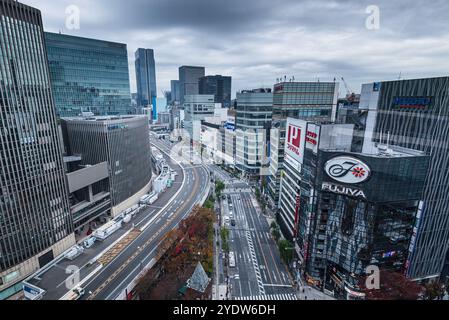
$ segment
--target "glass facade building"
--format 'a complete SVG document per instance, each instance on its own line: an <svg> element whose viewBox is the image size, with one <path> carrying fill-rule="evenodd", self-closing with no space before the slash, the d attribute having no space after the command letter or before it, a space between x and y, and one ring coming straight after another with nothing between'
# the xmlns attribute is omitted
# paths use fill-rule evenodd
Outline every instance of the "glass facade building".
<svg viewBox="0 0 449 320"><path fill-rule="evenodd" d="M268 187L269 193L274 204L278 207L281 174L283 169L286 122L287 117L291 117L304 120L315 121L321 123L334 122L336 118L339 84L334 82L284 82L274 85L273 102L273 116L272 131L270 135L270 162L270 173Z"/></svg>
<svg viewBox="0 0 449 320"><path fill-rule="evenodd" d="M444 269L445 261L449 254L449 142L447 138L449 134L449 77L438 78L418 79L366 84L362 89L360 108L368 110L366 135L364 148L369 147L371 141L389 140L389 144L420 150L430 155L431 163L424 192L424 202L423 213L417 228L416 240L412 248L407 275L413 279L423 279L439 277Z"/></svg>
<svg viewBox="0 0 449 320"><path fill-rule="evenodd" d="M214 75L216 76L207 76L199 78L199 94L213 94L215 97L215 103L221 103L224 108L230 108L231 104L232 79L232 78L228 76Z"/></svg>
<svg viewBox="0 0 449 320"><path fill-rule="evenodd" d="M170 103L173 104L176 102L179 104L181 100L180 95L180 85L179 80L171 80L171 99Z"/></svg>
<svg viewBox="0 0 449 320"><path fill-rule="evenodd" d="M271 89L256 89L239 92L237 95L236 118L236 168L252 176L267 175L269 163L268 158L268 150L269 136L272 118L272 109L273 95Z"/></svg>
<svg viewBox="0 0 449 320"><path fill-rule="evenodd" d="M185 96L192 95L199 95L199 79L205 76L205 67L187 66L183 66L179 68L179 86L180 104L183 105L185 101Z"/></svg>
<svg viewBox="0 0 449 320"><path fill-rule="evenodd" d="M301 204L311 203L315 205L301 207L301 221L307 221L306 217L313 217L308 238L303 239L308 242L307 251L304 255L306 272L314 281L320 281L323 287L334 292L337 297L353 299L363 296L363 289L359 286L368 266L373 265L405 274L415 226L421 214L422 204L422 193L429 163L428 157L413 150L399 148L373 154L343 153L323 150L319 152L316 159L313 155L304 165L304 171L312 173L301 182ZM370 179L358 185L337 183L324 172L326 162L336 157L349 156L367 163L371 171ZM364 195L349 195L349 188L363 191ZM316 190L316 195L311 199L311 186ZM306 226L302 224L299 229L303 231ZM316 176L312 170L316 168Z"/></svg>
<svg viewBox="0 0 449 320"><path fill-rule="evenodd" d="M57 113L58 117L69 117L78 116L83 112L91 112L97 115L126 115L132 113L131 102L127 48L126 44L117 43L53 33L45 33L45 40L47 48L51 79Z"/></svg>
<svg viewBox="0 0 449 320"><path fill-rule="evenodd" d="M360 299L364 297L362 280L366 275L368 266L373 266L406 274L411 250L413 246L416 228L422 215L423 203L423 192L431 158L423 152L397 146L393 147L374 142L361 153L351 152L354 130L354 124L321 124L290 118L287 121L286 155L281 183L280 212L278 216L282 232L288 238L294 241L298 262L297 277L302 278L310 284L333 293L335 297L345 299Z"/></svg>
<svg viewBox="0 0 449 320"><path fill-rule="evenodd" d="M17 283L33 272L42 267L75 243L73 232L73 222L71 218L62 156L48 66L41 15L40 11L12 0L0 0L0 169L0 298L13 294ZM3 291L12 287L12 291Z"/></svg>
<svg viewBox="0 0 449 320"><path fill-rule="evenodd" d="M139 48L135 53L135 66L137 90L137 103L139 107L148 107L149 105L153 105L153 119L156 119L157 113L157 102L156 100L157 96L156 73L154 51L153 49L145 49Z"/></svg>

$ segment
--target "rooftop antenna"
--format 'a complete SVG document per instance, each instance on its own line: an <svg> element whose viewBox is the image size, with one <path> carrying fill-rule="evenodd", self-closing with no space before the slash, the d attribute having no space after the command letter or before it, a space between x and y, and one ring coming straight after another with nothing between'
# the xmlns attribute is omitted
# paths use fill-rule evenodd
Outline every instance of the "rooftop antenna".
<svg viewBox="0 0 449 320"><path fill-rule="evenodd" d="M402 80L402 70L399 75L398 80Z"/></svg>

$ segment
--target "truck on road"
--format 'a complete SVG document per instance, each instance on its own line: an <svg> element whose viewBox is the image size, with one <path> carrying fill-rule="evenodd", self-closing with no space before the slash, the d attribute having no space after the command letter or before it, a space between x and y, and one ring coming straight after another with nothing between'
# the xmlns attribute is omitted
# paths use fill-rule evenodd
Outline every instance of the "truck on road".
<svg viewBox="0 0 449 320"><path fill-rule="evenodd" d="M234 252L229 252L229 266L230 268L234 268L236 267L235 254Z"/></svg>
<svg viewBox="0 0 449 320"><path fill-rule="evenodd" d="M94 231L93 236L100 241L103 241L114 233L121 228L122 224L121 222L111 221L106 224L98 229Z"/></svg>
<svg viewBox="0 0 449 320"><path fill-rule="evenodd" d="M95 237L91 237L83 241L83 247L87 249L88 249L92 247L96 240L96 238Z"/></svg>
<svg viewBox="0 0 449 320"><path fill-rule="evenodd" d="M79 256L84 252L84 248L80 246L77 245L73 247L65 254L65 258L72 261Z"/></svg>

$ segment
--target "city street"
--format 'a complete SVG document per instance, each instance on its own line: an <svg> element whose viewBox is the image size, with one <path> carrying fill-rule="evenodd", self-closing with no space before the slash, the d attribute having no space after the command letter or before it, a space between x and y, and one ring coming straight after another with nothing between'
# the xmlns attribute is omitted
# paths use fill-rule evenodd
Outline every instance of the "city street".
<svg viewBox="0 0 449 320"><path fill-rule="evenodd" d="M98 242L90 249L86 250L84 254L72 261L63 259L48 270L29 280L31 284L38 286L47 292L42 299L60 299L67 291L65 281L73 275L67 275L66 270L69 265L79 268L80 280L83 284L86 294L82 299L91 299L112 300L123 294L124 290L153 259L159 244L167 232L173 229L191 212L193 207L202 201L208 189L208 182L209 178L208 171L202 166L192 166L188 164L182 164L183 169L177 164L170 160L167 153L169 150L168 146L152 138L152 143L162 151L167 162L179 176L172 188L168 189L153 205L149 206L124 228L119 230L104 242ZM111 261L107 265L103 266L97 262L91 263L92 259L99 259L98 255L105 252L110 246L132 228L132 223L137 228L142 229L141 233ZM171 198L177 194L177 196L170 202ZM185 178L185 184L181 183ZM89 280L84 282L84 278Z"/></svg>
<svg viewBox="0 0 449 320"><path fill-rule="evenodd" d="M234 181L229 174L217 167L212 171L223 178L227 188L224 192L227 200L222 200L222 216L229 217L229 222L224 218L223 222L230 231L230 252L234 252L235 260L235 267L229 267L230 298L236 300L297 300L297 296L286 267L282 261L276 244L270 233L270 228L266 219L261 213L249 186L245 183ZM235 220L235 227L230 221Z"/></svg>

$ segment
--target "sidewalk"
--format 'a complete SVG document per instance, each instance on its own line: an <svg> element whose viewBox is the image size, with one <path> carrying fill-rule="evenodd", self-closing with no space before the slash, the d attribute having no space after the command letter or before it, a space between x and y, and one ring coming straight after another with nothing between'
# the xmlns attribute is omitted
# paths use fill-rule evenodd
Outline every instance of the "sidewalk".
<svg viewBox="0 0 449 320"><path fill-rule="evenodd" d="M298 295L298 299L301 300L313 300L324 301L337 300L333 297L329 296L322 292L312 287L305 285L307 286L300 287L300 289ZM303 292L304 289L304 294Z"/></svg>

